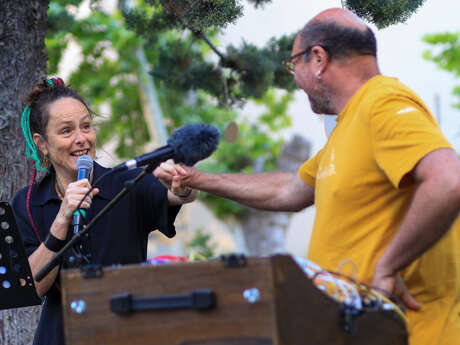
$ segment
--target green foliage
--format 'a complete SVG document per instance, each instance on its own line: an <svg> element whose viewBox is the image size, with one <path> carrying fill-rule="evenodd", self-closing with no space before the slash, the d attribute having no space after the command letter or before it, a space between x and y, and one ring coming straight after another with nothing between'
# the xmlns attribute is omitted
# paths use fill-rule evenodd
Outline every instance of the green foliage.
<svg viewBox="0 0 460 345"><path fill-rule="evenodd" d="M68 31L74 23L74 17L69 12L68 7L61 3L56 1L51 3L49 8L48 15L48 21L47 32L48 36L52 36L55 33L60 32L58 31L64 32Z"/></svg>
<svg viewBox="0 0 460 345"><path fill-rule="evenodd" d="M242 7L237 0L161 0L164 10L177 18L177 22L181 24L181 29L190 29L194 31L202 31L214 28L224 28L230 23L234 23L238 17L242 16Z"/></svg>
<svg viewBox="0 0 460 345"><path fill-rule="evenodd" d="M360 17L375 24L380 29L384 28L397 23L403 23L420 7L421 7L426 0L344 0L343 2L346 8L350 9Z"/></svg>
<svg viewBox="0 0 460 345"><path fill-rule="evenodd" d="M220 65L209 62L204 54L205 48L202 42L193 35L182 35L181 39L174 40L159 46L159 58L153 73L155 77L163 81L165 86L184 91L201 89L214 96L220 105L233 104L243 104L249 97L260 98L271 88L275 87L291 91L295 89L295 84L291 75L287 73L281 63L282 59L289 56L294 36L283 36L279 40L272 38L264 49L245 42L241 47L228 46L225 58L220 61Z"/></svg>
<svg viewBox="0 0 460 345"><path fill-rule="evenodd" d="M274 73L273 86L277 88L282 89L289 91L297 90L297 88L291 74L286 72L286 70L280 62L287 58L291 55L291 51L296 34L294 32L293 34L281 36L280 38L271 38L264 49L264 54L270 58L273 63L274 67Z"/></svg>
<svg viewBox="0 0 460 345"><path fill-rule="evenodd" d="M242 15L242 5L240 5L238 0L149 0L132 10L126 11L125 15L129 26L136 28L136 31L145 33L170 29L189 29L193 31L202 31L214 29L223 29L229 24L235 22L237 18ZM151 6L150 8L143 5Z"/></svg>
<svg viewBox="0 0 460 345"><path fill-rule="evenodd" d="M216 243L211 242L211 234L205 234L202 229L195 230L194 236L191 241L187 243L187 247L191 250L189 256L192 258L205 259L209 259L216 256L215 251L217 247Z"/></svg>
<svg viewBox="0 0 460 345"><path fill-rule="evenodd" d="M295 35L293 34L289 36L284 36L279 39L271 38L266 47L261 49L251 44L244 42L242 46L238 49L232 46L227 48L228 56L238 68L240 73L241 90L243 95L256 98L261 98L272 86L291 91L296 88L293 78L285 69L280 62L290 56L291 51Z"/></svg>
<svg viewBox="0 0 460 345"><path fill-rule="evenodd" d="M53 38L46 37L45 42L48 58L48 67L47 69L48 75L54 75L58 73L58 64L62 57L62 54L67 47L68 43L68 39L66 39L66 32L57 32Z"/></svg>
<svg viewBox="0 0 460 345"><path fill-rule="evenodd" d="M180 39L159 45L159 59L153 72L154 76L164 81L166 86L184 91L200 89L212 94L221 105L240 105L252 97L261 98L271 86L291 91L295 89L295 84L291 76L287 74L281 64L282 60L290 56L294 35L284 36L279 39L272 38L265 47L260 48L245 42L240 47L228 46L225 54L214 45L213 39L227 24L232 23L242 14L242 7L238 1L206 0L151 0L144 6L139 6L129 11L124 11L127 25L145 38L149 45L155 45L160 34L169 30L182 30ZM211 62L204 54L203 42L217 54L218 62ZM257 6L271 1L251 1Z"/></svg>
<svg viewBox="0 0 460 345"><path fill-rule="evenodd" d="M285 94L278 99L272 89L271 91L266 93L263 98L254 100L257 105L264 106L268 109L260 115L259 119L259 123L263 124L267 126L269 130L274 132L281 129L286 129L292 125L291 118L287 114L287 110L290 103L293 99L293 95L289 93Z"/></svg>
<svg viewBox="0 0 460 345"><path fill-rule="evenodd" d="M441 69L454 73L456 77L460 77L460 33L440 33L436 34L428 34L423 37L423 41L433 46L437 53L433 50L426 50L423 55L425 59L435 62Z"/></svg>
<svg viewBox="0 0 460 345"><path fill-rule="evenodd" d="M137 81L135 77L137 62L133 53L139 40L134 32L124 29L121 14L108 15L98 11L93 11L89 17L75 22L64 33L59 31L46 39L46 45L49 58L49 69L50 73L56 73L58 64L61 58L62 50L72 38L81 47L83 59L77 69L66 82L76 89L99 114L102 105L109 103L111 116L101 116L98 120L98 140L101 145L113 139L117 141L116 154L120 157L129 157L143 152L143 146L150 138L142 113ZM50 7L51 18L55 18L52 13L56 7Z"/></svg>
<svg viewBox="0 0 460 345"><path fill-rule="evenodd" d="M241 82L241 91L243 95L257 98L262 97L269 87L273 86L274 78L274 71L276 67L269 57L263 53L265 52L259 49L254 45L244 42L240 50L231 46L226 49L229 57L242 73L238 74Z"/></svg>
<svg viewBox="0 0 460 345"><path fill-rule="evenodd" d="M45 43L49 60L48 65L48 74L53 75L57 73L58 69L58 62L61 60L63 52L67 46L69 41L69 37L68 33L75 24L75 20L73 16L69 11L72 5L77 6L82 0L74 0L69 4L64 0L58 0L50 3L48 13L48 19L47 34L45 39Z"/></svg>
<svg viewBox="0 0 460 345"><path fill-rule="evenodd" d="M424 58L435 63L438 67L452 73L456 78L460 77L460 32L454 33L447 33L428 34L423 37L423 41L429 44L433 47L432 50L426 50L424 53ZM460 86L456 86L452 93L458 97L459 101L455 106L456 108L460 109Z"/></svg>
<svg viewBox="0 0 460 345"><path fill-rule="evenodd" d="M192 35L185 35L181 40L178 36L173 40L168 41L158 47L158 61L152 75L158 79L163 81L164 85L169 88L184 91L200 89L209 93L224 103L225 97L223 71L211 63L206 61L202 51L201 42L195 42L198 40Z"/></svg>
<svg viewBox="0 0 460 345"><path fill-rule="evenodd" d="M50 2L50 6L57 4L63 7L65 7L64 6L68 8L70 6L74 8L75 9L79 6L85 1L83 0L53 0L51 4ZM94 1L96 0L91 0Z"/></svg>

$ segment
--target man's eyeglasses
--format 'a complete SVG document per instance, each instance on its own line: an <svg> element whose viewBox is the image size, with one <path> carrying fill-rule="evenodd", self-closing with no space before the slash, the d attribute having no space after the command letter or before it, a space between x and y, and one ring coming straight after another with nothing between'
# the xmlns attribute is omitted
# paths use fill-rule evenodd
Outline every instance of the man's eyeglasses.
<svg viewBox="0 0 460 345"><path fill-rule="evenodd" d="M329 53L327 48L324 46L317 44L316 44L308 47L302 51L292 56L287 59L282 61L282 64L286 69L289 73L294 74L294 65L293 60L296 58L301 56L305 54L309 54L311 50L314 46L318 46L322 47L325 51Z"/></svg>
<svg viewBox="0 0 460 345"><path fill-rule="evenodd" d="M293 61L294 59L303 55L307 53L311 50L312 47L310 46L304 50L296 54L295 54L287 59L282 61L282 64L286 69L289 73L294 74L294 65Z"/></svg>

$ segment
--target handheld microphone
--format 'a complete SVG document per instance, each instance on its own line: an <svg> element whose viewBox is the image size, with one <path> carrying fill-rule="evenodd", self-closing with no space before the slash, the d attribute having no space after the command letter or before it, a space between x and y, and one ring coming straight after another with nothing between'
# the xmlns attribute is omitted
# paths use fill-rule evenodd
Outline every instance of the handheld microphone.
<svg viewBox="0 0 460 345"><path fill-rule="evenodd" d="M89 156L85 155L78 157L76 164L77 170L78 171L77 176L77 180L86 179L84 178L89 179L91 172L93 168L93 161ZM74 233L78 233L81 219L81 211L84 215L84 210L76 210L74 213Z"/></svg>
<svg viewBox="0 0 460 345"><path fill-rule="evenodd" d="M217 148L219 141L219 132L215 126L203 124L191 124L175 130L165 146L159 148L152 152L142 155L123 163L113 168L113 172L132 169L138 167L150 164L159 163L167 160L173 158L176 163L184 163L185 165L192 166L197 162L210 156Z"/></svg>

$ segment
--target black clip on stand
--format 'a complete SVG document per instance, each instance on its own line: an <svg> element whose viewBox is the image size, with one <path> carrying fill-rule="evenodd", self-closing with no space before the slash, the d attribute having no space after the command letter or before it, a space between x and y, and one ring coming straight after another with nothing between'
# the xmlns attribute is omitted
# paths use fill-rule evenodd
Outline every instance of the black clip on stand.
<svg viewBox="0 0 460 345"><path fill-rule="evenodd" d="M58 265L64 253L82 240L82 235L86 234L102 216L103 216L124 196L135 186L140 179L144 177L147 173L151 173L158 164L160 162L153 162L146 167L134 180L130 180L125 183L125 187L91 220L82 230L74 234L73 236L60 251L56 253L50 261L35 275L34 279L38 282L42 280L54 267Z"/></svg>

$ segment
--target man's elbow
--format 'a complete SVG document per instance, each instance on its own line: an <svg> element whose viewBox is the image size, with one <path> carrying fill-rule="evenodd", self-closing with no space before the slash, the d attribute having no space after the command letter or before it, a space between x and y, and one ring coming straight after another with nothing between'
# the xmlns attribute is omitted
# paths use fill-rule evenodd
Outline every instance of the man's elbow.
<svg viewBox="0 0 460 345"><path fill-rule="evenodd" d="M443 195L447 203L458 211L460 211L460 173L450 172L445 172L441 178L442 180L440 184L442 184L442 189Z"/></svg>
<svg viewBox="0 0 460 345"><path fill-rule="evenodd" d="M296 212L300 212L307 208L307 207L311 206L312 203L299 203L297 204L292 206L291 210L289 211Z"/></svg>
<svg viewBox="0 0 460 345"><path fill-rule="evenodd" d="M313 198L305 198L301 197L303 198L288 198L282 202L281 201L277 202L277 205L284 205L278 210L282 211L291 212L298 212L302 211L313 204Z"/></svg>

